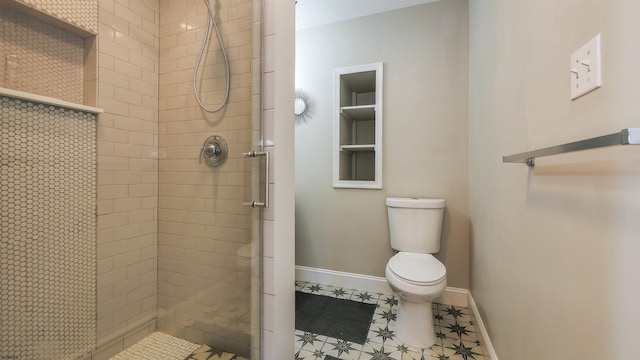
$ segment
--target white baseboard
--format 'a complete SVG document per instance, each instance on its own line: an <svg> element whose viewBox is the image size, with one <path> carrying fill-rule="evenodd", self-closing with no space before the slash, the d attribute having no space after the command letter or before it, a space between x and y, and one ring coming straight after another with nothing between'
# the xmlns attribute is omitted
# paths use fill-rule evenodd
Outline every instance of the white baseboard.
<svg viewBox="0 0 640 360"><path fill-rule="evenodd" d="M337 286L374 292L389 295L394 294L387 282L386 278L324 269L301 266L295 266L295 276L296 280ZM468 290L459 288L447 287L442 296L436 301L444 304L464 307L468 307Z"/></svg>
<svg viewBox="0 0 640 360"><path fill-rule="evenodd" d="M493 347L487 331L475 302L470 292L468 292L468 299L469 307L473 313L476 320L476 326L480 334L480 340L482 349L485 356L492 360L498 360L497 355Z"/></svg>
<svg viewBox="0 0 640 360"><path fill-rule="evenodd" d="M390 295L394 294L385 278L367 275L357 274L324 269L301 266L295 265L295 279L301 281L311 282L367 291Z"/></svg>
<svg viewBox="0 0 640 360"><path fill-rule="evenodd" d="M468 291L467 289L451 287L446 287L444 292L436 302L443 304L456 306L461 307L468 307Z"/></svg>

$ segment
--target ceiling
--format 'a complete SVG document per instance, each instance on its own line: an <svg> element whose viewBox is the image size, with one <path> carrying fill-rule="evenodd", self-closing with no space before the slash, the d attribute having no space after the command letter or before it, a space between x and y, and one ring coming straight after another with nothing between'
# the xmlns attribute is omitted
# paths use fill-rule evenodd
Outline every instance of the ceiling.
<svg viewBox="0 0 640 360"><path fill-rule="evenodd" d="M296 30L304 29L328 24L359 17L371 15L397 9L418 5L434 2L439 0L298 0L296 6Z"/></svg>

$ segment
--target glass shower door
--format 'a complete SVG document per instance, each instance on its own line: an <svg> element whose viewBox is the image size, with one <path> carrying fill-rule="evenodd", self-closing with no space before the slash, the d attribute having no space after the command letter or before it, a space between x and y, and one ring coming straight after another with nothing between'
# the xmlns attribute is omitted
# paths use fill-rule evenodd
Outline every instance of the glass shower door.
<svg viewBox="0 0 640 360"><path fill-rule="evenodd" d="M199 106L193 94L193 73L207 23L207 6L201 1L188 2L189 11L183 11L177 3L161 0L160 67L158 250L158 327L160 331L248 358L259 359L261 278L260 253L260 210L243 204L260 198L261 161L246 158L245 153L259 149L260 139L260 30L260 2L249 0L211 2L218 28L228 56L230 73L229 103L218 112L207 112ZM215 108L224 101L227 81L225 60L212 25L212 40L206 42L195 84L196 90L204 106ZM225 161L209 167L206 161L221 155L224 150L228 151ZM214 137L220 145L206 141Z"/></svg>

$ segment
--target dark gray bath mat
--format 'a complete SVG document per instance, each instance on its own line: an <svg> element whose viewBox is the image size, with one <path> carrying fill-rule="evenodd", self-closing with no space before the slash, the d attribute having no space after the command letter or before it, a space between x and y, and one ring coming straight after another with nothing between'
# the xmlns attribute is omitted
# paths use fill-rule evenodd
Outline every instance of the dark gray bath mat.
<svg viewBox="0 0 640 360"><path fill-rule="evenodd" d="M301 292L296 290L295 329L299 330L327 336L360 344L365 343L376 305Z"/></svg>

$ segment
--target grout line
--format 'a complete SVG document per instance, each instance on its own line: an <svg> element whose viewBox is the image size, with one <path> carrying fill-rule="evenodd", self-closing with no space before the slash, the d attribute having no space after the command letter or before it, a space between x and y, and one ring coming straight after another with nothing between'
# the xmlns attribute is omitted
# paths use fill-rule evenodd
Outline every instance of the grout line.
<svg viewBox="0 0 640 360"><path fill-rule="evenodd" d="M200 345L159 332L154 332L131 346L112 357L110 360L183 360L194 352Z"/></svg>
<svg viewBox="0 0 640 360"><path fill-rule="evenodd" d="M465 358L455 348L458 341L460 346L465 345L475 354L481 352L475 359L489 360L484 356L485 351L481 344L476 326L475 314L466 307L446 304L434 303L434 314L438 315L434 320L434 324L438 337L435 345L428 349L420 349L409 347L403 344L394 336L388 339L377 335L373 342L369 336L372 332L382 331L382 322L375 322L382 319L377 316L378 310L387 305L380 302L390 298L398 300L395 295L381 294L325 284L303 281L296 281L295 285L296 291L316 294L341 299L345 299L332 293L330 289L342 289L347 292L351 291L353 294L368 293L374 296L378 294L378 299L375 303L377 307L370 324L365 344L357 344L359 349L353 358L368 358L362 354L370 355L375 358L375 352L382 351L401 355L389 355L389 360L394 360L398 356L404 359L408 356L400 351L400 347L405 346L405 350L412 351L407 355L416 359L430 359L445 356L452 360ZM301 331L296 329L294 353L300 355L299 359L309 359L324 358L329 349L325 347L333 341L339 340L316 334L312 334L323 338L322 344L316 342L310 347L299 339ZM468 318L468 324L462 327L469 332L465 334L465 340L459 332L457 338L452 338L450 334L455 334L454 330L458 325L458 319L461 315L464 320L463 325ZM391 331L395 331L395 320L388 319L385 328ZM397 312L397 304L389 304L389 310ZM344 300L360 301L356 297L352 296ZM387 346L387 341L391 342L391 347ZM447 317L453 317L453 323ZM447 335L443 332L449 330ZM315 352L312 356L307 354ZM302 342L302 346L297 346Z"/></svg>

